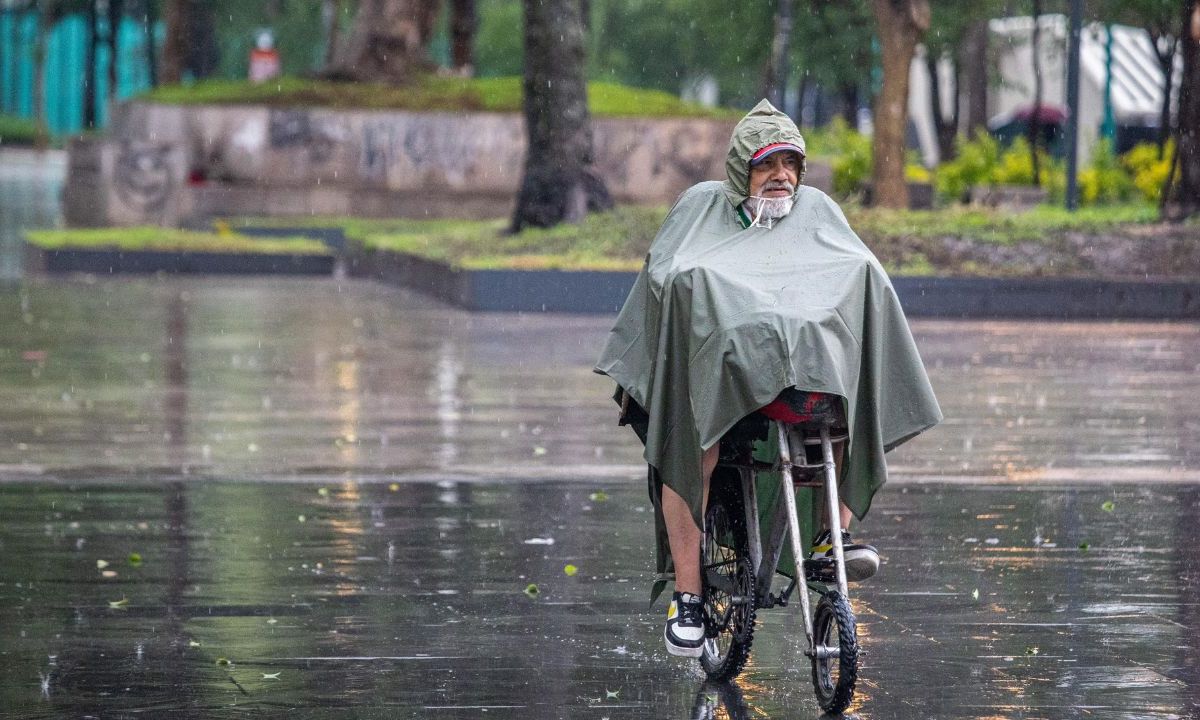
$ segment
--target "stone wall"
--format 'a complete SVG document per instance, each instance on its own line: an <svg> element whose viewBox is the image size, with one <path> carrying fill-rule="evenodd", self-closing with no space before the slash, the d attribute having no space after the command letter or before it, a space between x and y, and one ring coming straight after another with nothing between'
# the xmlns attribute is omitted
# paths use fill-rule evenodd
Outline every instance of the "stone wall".
<svg viewBox="0 0 1200 720"><path fill-rule="evenodd" d="M165 105L131 101L121 107L108 136L74 141L64 203L68 222L78 225L189 224L217 216L322 215L492 217L511 213L524 166L525 138L522 115L511 113L458 113ZM593 118L597 167L618 202L670 204L684 188L702 180L724 178L724 156L734 121L703 119L635 119Z"/></svg>

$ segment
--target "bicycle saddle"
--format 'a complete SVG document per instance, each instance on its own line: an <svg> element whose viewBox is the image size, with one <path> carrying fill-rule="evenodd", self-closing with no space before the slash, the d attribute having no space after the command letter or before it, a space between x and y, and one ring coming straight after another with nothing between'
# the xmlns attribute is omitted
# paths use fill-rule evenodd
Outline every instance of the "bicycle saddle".
<svg viewBox="0 0 1200 720"><path fill-rule="evenodd" d="M772 402L757 411L772 420L793 424L836 424L841 418L841 402L838 396L827 393L803 391L793 387L786 389Z"/></svg>

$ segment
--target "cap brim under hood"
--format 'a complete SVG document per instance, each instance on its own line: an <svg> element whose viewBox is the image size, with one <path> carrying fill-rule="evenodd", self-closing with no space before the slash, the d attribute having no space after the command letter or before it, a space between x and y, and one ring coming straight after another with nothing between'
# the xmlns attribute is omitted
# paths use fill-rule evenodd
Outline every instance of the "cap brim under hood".
<svg viewBox="0 0 1200 720"><path fill-rule="evenodd" d="M724 184L725 194L733 205L738 206L749 197L750 158L761 148L778 143L788 143L796 145L804 153L806 145L803 137L791 118L764 99L737 123L732 134L726 162L727 179ZM804 179L802 167L800 179Z"/></svg>

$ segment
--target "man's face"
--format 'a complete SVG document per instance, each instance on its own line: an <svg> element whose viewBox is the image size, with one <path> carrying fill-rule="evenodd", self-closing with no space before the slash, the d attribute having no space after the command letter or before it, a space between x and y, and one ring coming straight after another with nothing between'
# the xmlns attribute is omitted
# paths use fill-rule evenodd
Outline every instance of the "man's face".
<svg viewBox="0 0 1200 720"><path fill-rule="evenodd" d="M751 196L757 196L770 199L790 197L794 193L799 181L801 159L797 152L790 151L777 151L756 165L751 166L749 183Z"/></svg>

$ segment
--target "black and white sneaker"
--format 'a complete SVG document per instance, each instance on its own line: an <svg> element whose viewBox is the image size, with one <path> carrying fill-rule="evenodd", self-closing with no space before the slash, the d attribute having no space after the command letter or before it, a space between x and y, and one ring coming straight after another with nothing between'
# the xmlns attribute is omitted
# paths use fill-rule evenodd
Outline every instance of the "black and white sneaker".
<svg viewBox="0 0 1200 720"><path fill-rule="evenodd" d="M667 650L671 655L687 657L700 657L704 638L703 607L701 598L695 594L675 592L668 610L667 619L664 635Z"/></svg>
<svg viewBox="0 0 1200 720"><path fill-rule="evenodd" d="M879 565L879 556L877 550L871 545L853 543L849 533L843 529L842 534L843 555L845 560L847 581L852 582L862 581L872 576L877 572ZM828 562L833 560L834 552L831 534L829 530L825 530L818 537L812 547L810 560L818 562L823 561Z"/></svg>

